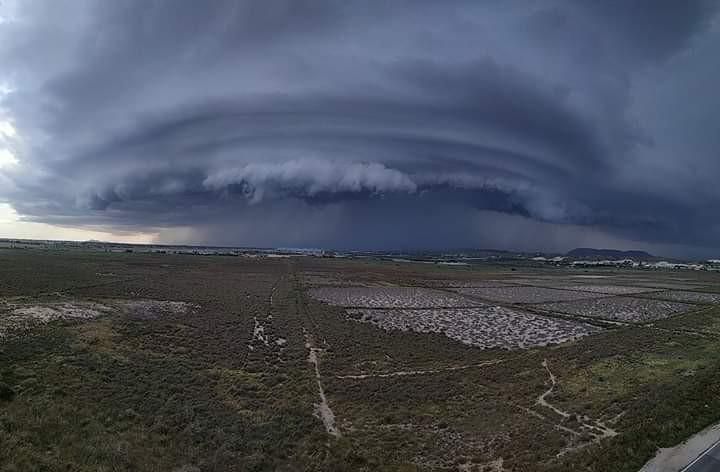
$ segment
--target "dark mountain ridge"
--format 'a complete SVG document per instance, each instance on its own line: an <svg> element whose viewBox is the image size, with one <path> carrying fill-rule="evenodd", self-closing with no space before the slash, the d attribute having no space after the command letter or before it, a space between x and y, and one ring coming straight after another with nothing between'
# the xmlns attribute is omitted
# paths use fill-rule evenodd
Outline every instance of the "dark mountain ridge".
<svg viewBox="0 0 720 472"><path fill-rule="evenodd" d="M630 250L626 251L611 249L581 248L577 248L568 252L565 256L576 259L589 259L593 260L602 259L613 260L632 259L636 261L653 260L657 259L656 257L644 251L636 250Z"/></svg>

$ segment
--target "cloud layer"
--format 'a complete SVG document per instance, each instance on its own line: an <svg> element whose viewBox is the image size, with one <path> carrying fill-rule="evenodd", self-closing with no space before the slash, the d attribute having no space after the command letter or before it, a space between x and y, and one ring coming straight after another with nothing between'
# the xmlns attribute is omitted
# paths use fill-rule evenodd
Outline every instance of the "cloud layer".
<svg viewBox="0 0 720 472"><path fill-rule="evenodd" d="M676 253L704 254L720 248L720 225L713 222L720 203L719 109L720 33L716 1L629 1L476 2L471 0L366 2L276 0L199 2L183 0L105 2L86 0L65 4L34 0L4 4L0 29L0 122L11 122L16 134L0 136L0 145L20 162L0 168L0 198L28 220L62 225L159 232L166 241L261 245L321 245L341 247L411 247L496 246L556 250L604 242L618 246L668 248Z"/></svg>

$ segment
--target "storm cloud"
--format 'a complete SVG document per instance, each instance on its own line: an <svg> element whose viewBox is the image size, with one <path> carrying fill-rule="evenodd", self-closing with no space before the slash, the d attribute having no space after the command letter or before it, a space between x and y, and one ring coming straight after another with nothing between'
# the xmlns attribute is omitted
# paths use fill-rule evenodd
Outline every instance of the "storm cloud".
<svg viewBox="0 0 720 472"><path fill-rule="evenodd" d="M52 2L31 0L0 5L0 122L12 123L13 133L0 133L0 145L19 161L0 168L0 197L27 220L67 226L157 232L162 241L241 245L296 245L347 248L411 248L488 247L564 251L580 244L657 249L676 254L710 255L719 250L720 168L720 54L720 18L716 1L424 1L255 0L199 2L189 0Z"/></svg>

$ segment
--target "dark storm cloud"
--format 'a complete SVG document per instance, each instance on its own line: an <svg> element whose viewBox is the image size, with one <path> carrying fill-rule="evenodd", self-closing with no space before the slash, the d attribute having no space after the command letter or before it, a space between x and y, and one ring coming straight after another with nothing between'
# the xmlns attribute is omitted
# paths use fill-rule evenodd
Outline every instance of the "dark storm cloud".
<svg viewBox="0 0 720 472"><path fill-rule="evenodd" d="M720 37L715 2L636 1L632 2L470 2L215 1L100 2L89 0L61 6L45 1L18 2L0 27L0 80L13 90L2 99L1 113L17 127L18 139L5 139L22 164L2 170L0 196L27 219L57 224L157 231L167 240L193 240L227 244L436 247L511 244L518 246L556 249L581 243L658 244L716 247L720 228L708 224L720 202L720 192L709 183L717 166L715 89L702 83L691 90L697 68L706 76L720 78L720 64L713 53Z"/></svg>
<svg viewBox="0 0 720 472"><path fill-rule="evenodd" d="M662 59L669 54L685 48L694 35L710 25L718 3L713 0L704 0L688 2L678 2L671 0L637 0L633 1L609 0L600 2L586 0L584 6L593 14L597 14L599 20L603 21L611 35L616 34L638 58L646 58L650 60Z"/></svg>

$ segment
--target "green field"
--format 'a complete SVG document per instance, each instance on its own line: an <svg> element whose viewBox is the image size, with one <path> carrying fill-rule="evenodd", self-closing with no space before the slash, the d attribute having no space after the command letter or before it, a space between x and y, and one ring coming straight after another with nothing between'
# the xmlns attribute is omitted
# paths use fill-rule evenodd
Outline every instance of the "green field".
<svg viewBox="0 0 720 472"><path fill-rule="evenodd" d="M430 265L310 258L256 258L16 250L0 251L0 471L258 471L273 470L356 471L360 470L635 471L661 447L667 447L720 420L720 307L693 303L684 312L650 322L612 324L605 318L586 320L599 331L575 341L516 349L484 349L461 343L442 332L388 330L347 317L343 308L331 306L310 297L310 286L431 287L444 293L457 293L437 281L508 281L525 276L527 286L551 286L585 271L488 266L445 268ZM661 286L685 278L703 292L720 292L720 277L710 273L608 271L595 271L618 285ZM55 313L104 307L90 317L21 318L36 313ZM547 312L528 303L521 309L550 319L568 319L568 314ZM509 309L520 309L515 303L496 302Z"/></svg>

